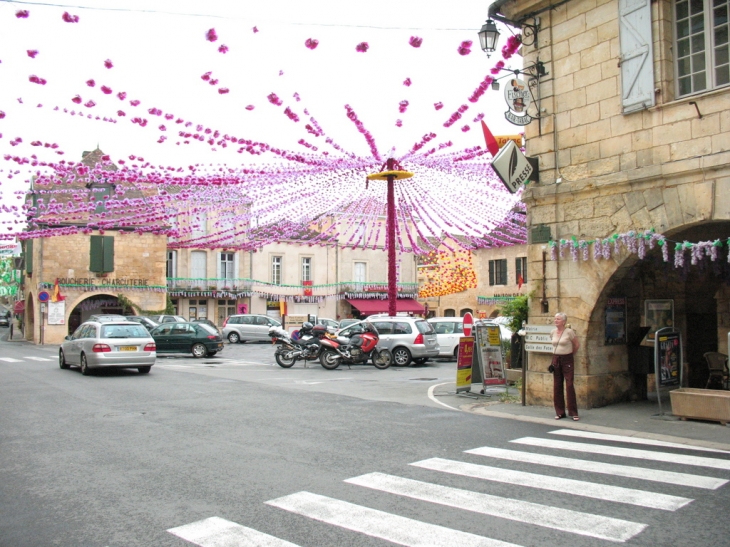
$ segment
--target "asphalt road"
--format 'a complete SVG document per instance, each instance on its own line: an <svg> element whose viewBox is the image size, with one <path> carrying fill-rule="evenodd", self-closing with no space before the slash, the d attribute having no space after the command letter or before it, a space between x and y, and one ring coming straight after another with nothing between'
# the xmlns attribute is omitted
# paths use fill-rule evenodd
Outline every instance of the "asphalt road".
<svg viewBox="0 0 730 547"><path fill-rule="evenodd" d="M219 356L199 361L187 356L160 358L148 376L131 371L104 372L84 378L77 370L60 370L56 361L57 347L0 342L0 547L78 546L125 547L294 545L307 546L463 545L598 546L610 544L715 546L728 543L730 524L725 516L730 505L730 454L557 435L551 427L452 411L428 398L428 387L453 380L454 362L380 371L368 366L327 372L318 365L283 369L273 364L272 347L262 344L230 346ZM266 542L251 539L257 534L267 534Z"/></svg>

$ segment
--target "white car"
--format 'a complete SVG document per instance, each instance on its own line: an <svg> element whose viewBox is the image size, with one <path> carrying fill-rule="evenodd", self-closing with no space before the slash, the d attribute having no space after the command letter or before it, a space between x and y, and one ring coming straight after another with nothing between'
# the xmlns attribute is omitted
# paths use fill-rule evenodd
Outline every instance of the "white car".
<svg viewBox="0 0 730 547"><path fill-rule="evenodd" d="M440 350L439 357L451 357L456 358L458 353L459 339L464 336L463 327L463 317L434 317L427 320L431 323L436 333ZM512 332L502 324L499 324L501 340L509 342ZM497 323L490 320L486 323L492 324Z"/></svg>

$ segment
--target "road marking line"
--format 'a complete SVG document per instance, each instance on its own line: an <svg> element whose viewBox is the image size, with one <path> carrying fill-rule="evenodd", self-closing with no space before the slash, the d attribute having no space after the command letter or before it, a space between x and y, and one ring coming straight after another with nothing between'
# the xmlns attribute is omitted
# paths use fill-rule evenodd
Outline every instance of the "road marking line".
<svg viewBox="0 0 730 547"><path fill-rule="evenodd" d="M566 532L622 543L642 532L649 525L544 505L459 489L380 473L371 473L345 480L345 482L411 498L492 516Z"/></svg>
<svg viewBox="0 0 730 547"><path fill-rule="evenodd" d="M692 499L627 488L524 472L439 458L432 458L410 464L417 467L480 479L565 493L608 501L616 502L669 511L674 511L692 502Z"/></svg>
<svg viewBox="0 0 730 547"><path fill-rule="evenodd" d="M167 530L168 532L196 545L203 547L297 547L297 545L275 537L218 517L210 517L210 518Z"/></svg>
<svg viewBox="0 0 730 547"><path fill-rule="evenodd" d="M36 361L42 361L46 362L50 361L54 361L54 359L45 358L39 357L26 357L26 359L28 359Z"/></svg>
<svg viewBox="0 0 730 547"><path fill-rule="evenodd" d="M460 547L519 547L514 544L432 524L404 517L304 491L265 502L269 505L320 521L408 547L452 547L456 545Z"/></svg>
<svg viewBox="0 0 730 547"><path fill-rule="evenodd" d="M509 442L528 445L590 453L647 460L651 460L684 465L715 468L725 470L730 470L730 460L725 460L703 457L635 449L590 444L529 437L523 437Z"/></svg>
<svg viewBox="0 0 730 547"><path fill-rule="evenodd" d="M443 385L454 384L454 382L445 382L447 383L438 384L430 386L427 393L428 398L434 402L447 408L451 410L457 411L461 412L461 410L446 404L440 401L433 395L435 388L439 387Z"/></svg>
<svg viewBox="0 0 730 547"><path fill-rule="evenodd" d="M552 434L558 435L609 441L673 448L729 454L730 452L722 450L702 447L686 444L677 443L634 437L597 433L587 431L567 429L561 429L549 432Z"/></svg>
<svg viewBox="0 0 730 547"><path fill-rule="evenodd" d="M726 484L727 480L704 476L638 467L575 459L556 456L486 447L465 451L468 453L488 457L575 470L626 477L683 486L714 490Z"/></svg>
<svg viewBox="0 0 730 547"><path fill-rule="evenodd" d="M22 360L6 357L1 357L0 360L5 362L12 363L23 362Z"/></svg>

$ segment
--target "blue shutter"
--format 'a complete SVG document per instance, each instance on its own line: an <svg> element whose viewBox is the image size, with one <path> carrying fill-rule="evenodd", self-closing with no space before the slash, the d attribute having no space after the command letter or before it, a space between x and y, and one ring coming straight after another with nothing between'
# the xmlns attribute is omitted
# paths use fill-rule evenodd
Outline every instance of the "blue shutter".
<svg viewBox="0 0 730 547"><path fill-rule="evenodd" d="M651 19L651 7L650 0L619 0L619 27L622 105L624 114L632 113L655 105Z"/></svg>

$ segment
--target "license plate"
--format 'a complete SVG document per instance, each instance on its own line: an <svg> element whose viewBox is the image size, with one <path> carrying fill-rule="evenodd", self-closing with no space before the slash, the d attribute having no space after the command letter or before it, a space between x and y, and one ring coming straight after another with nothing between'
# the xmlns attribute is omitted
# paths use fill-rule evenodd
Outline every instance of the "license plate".
<svg viewBox="0 0 730 547"><path fill-rule="evenodd" d="M121 351L137 351L138 348L135 346L120 346L119 349Z"/></svg>

